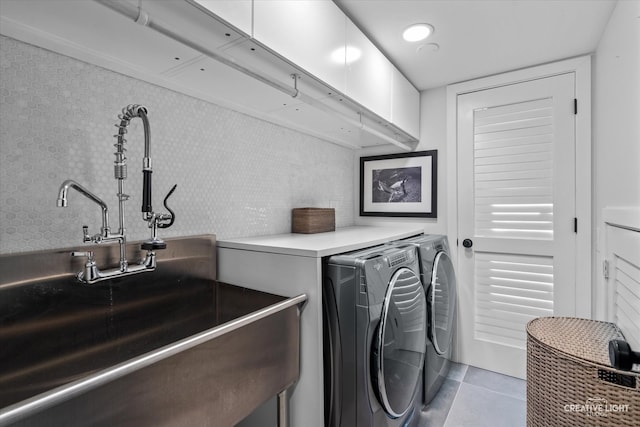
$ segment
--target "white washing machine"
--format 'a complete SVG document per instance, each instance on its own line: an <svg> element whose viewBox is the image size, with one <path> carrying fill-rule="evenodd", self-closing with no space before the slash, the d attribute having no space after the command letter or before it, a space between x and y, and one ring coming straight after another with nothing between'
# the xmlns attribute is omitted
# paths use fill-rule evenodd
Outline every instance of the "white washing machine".
<svg viewBox="0 0 640 427"><path fill-rule="evenodd" d="M393 247L386 245L361 251L329 257L324 266L323 303L325 414L325 425L329 427L405 427L417 425L422 404L422 381L426 344L427 304L421 279L418 254L415 246Z"/></svg>
<svg viewBox="0 0 640 427"><path fill-rule="evenodd" d="M427 344L424 371L423 392L425 405L429 404L439 390L449 371L454 339L457 301L457 284L449 248L447 237L443 235L421 235L391 243L396 246L414 245L419 251L421 279L424 285L427 299Z"/></svg>

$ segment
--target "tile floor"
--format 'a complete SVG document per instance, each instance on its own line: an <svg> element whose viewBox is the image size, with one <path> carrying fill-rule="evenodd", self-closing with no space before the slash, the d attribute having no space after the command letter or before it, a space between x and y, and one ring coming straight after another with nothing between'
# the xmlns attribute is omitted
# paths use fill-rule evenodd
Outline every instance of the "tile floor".
<svg viewBox="0 0 640 427"><path fill-rule="evenodd" d="M524 427L526 423L526 381L470 366L453 363L450 371L438 394L427 408L420 415L420 427Z"/></svg>

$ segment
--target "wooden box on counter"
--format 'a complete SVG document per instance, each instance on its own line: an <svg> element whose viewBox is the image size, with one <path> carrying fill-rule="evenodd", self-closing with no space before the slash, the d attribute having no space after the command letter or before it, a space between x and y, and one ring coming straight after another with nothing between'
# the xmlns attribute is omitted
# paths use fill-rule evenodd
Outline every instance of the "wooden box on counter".
<svg viewBox="0 0 640 427"><path fill-rule="evenodd" d="M306 208L294 208L292 211L292 233L298 233L311 234L331 231L335 231L335 208Z"/></svg>

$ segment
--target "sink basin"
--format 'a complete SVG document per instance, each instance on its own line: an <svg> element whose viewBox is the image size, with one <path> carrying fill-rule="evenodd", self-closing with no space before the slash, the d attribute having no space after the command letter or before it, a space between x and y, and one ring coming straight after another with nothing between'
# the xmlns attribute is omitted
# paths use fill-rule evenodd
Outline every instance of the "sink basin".
<svg viewBox="0 0 640 427"><path fill-rule="evenodd" d="M188 244L181 240L167 243L181 249L178 257L175 251L159 261L157 271L111 280L95 286L80 285L70 273L54 274L34 279L5 281L3 266L20 264L14 259L1 258L0 308L0 425L109 425L202 425L233 426L266 400L290 387L299 377L299 315L305 296L286 298L216 281L211 276L210 262L215 263L215 240L207 255L189 253ZM37 259L41 253L30 256Z"/></svg>

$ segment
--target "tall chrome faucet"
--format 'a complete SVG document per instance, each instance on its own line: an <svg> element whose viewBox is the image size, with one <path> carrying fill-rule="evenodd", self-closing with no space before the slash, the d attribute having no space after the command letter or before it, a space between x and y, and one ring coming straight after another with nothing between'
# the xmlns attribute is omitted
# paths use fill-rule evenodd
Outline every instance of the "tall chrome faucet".
<svg viewBox="0 0 640 427"><path fill-rule="evenodd" d="M155 250L166 249L166 243L157 236L157 228L169 228L174 223L175 214L167 205L167 200L175 190L177 185L173 186L166 196L163 203L169 213L157 213L153 211L151 200L152 190L150 148L150 130L146 107L139 105L128 105L118 116L120 123L116 125L118 133L113 136L117 137L114 167L114 176L118 184L119 218L119 228L116 234L111 233L108 215L108 208L105 202L94 194L73 180L65 180L60 187L57 202L57 207L66 207L68 191L73 188L100 206L102 213L102 226L100 232L94 235L90 235L87 226L83 226L83 241L99 244L114 242L118 242L120 246L120 260L119 267L106 270L98 269L92 251L80 251L72 252L71 256L78 256L87 258L83 271L77 274L78 279L84 283L91 284L111 278L155 270L156 264L156 257ZM142 249L147 251L145 258L137 264L129 265L126 254L125 202L130 198L124 191L124 181L127 177L126 150L123 146L126 142L125 136L130 122L135 116L143 121L145 143L144 148L144 156L142 164L143 180L142 199L142 219L147 222L151 232L151 237L141 245Z"/></svg>

